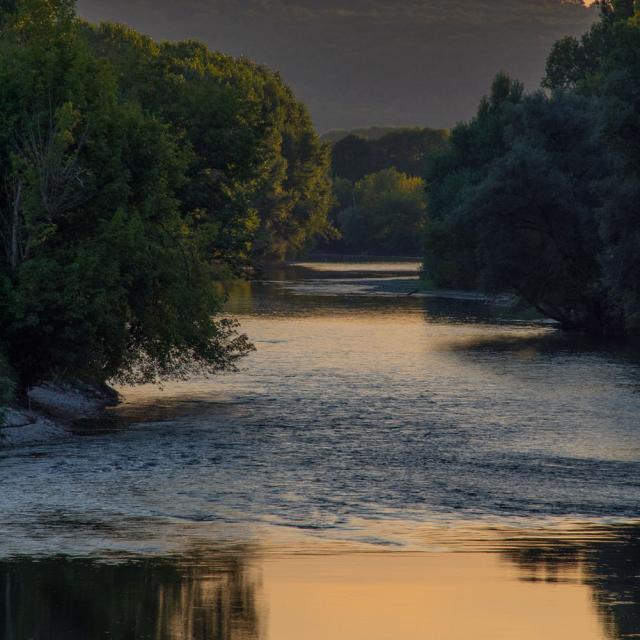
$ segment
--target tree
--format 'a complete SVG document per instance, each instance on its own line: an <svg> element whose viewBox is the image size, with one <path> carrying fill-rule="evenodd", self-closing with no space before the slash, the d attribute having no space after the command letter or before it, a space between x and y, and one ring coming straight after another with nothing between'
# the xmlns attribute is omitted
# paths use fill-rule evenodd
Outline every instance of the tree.
<svg viewBox="0 0 640 640"><path fill-rule="evenodd" d="M394 168L401 172L414 176L421 176L424 172L426 160L433 154L444 148L448 134L445 130L397 128L393 129L378 138L366 139L357 135L346 136L334 144L332 150L332 171L335 177L347 179L354 183L368 175L386 169Z"/></svg>
<svg viewBox="0 0 640 640"><path fill-rule="evenodd" d="M116 75L106 63L94 55L85 42L69 3L61 0L23 0L0 40L0 180L6 186L0 198L3 263L0 282L0 323L11 362L24 385L55 375L99 382L112 378L130 382L185 376L193 370L207 373L230 366L251 347L244 336L238 336L229 321L215 319L223 302L214 292L210 262L201 250L203 239L198 225L182 214L179 195L186 182L193 152L173 130L130 99L121 99Z"/></svg>
<svg viewBox="0 0 640 640"><path fill-rule="evenodd" d="M334 176L349 180L353 184L375 170L374 152L370 141L355 135L350 135L333 144L332 151L332 171Z"/></svg>
<svg viewBox="0 0 640 640"><path fill-rule="evenodd" d="M523 97L523 85L501 73L493 81L490 93L481 100L476 117L468 123L462 123L453 129L446 147L431 157L428 163L425 177L429 215L425 239L426 245L424 265L425 272L437 286L467 289L477 287L479 268L476 255L477 237L475 226L466 220L466 205L473 190L486 176L491 162L503 155L509 146L505 136L507 123L511 112Z"/></svg>
<svg viewBox="0 0 640 640"><path fill-rule="evenodd" d="M351 250L382 254L415 255L421 250L423 232L426 210L424 195L424 184L422 180L399 172L393 168L369 175L356 183L353 195L355 204L344 209L338 216L338 224L346 247Z"/></svg>
<svg viewBox="0 0 640 640"><path fill-rule="evenodd" d="M394 168L403 173L413 176L423 176L428 158L445 147L448 134L445 130L423 129L402 129L388 133L373 143L375 162L375 170L379 171L389 168Z"/></svg>
<svg viewBox="0 0 640 640"><path fill-rule="evenodd" d="M334 237L335 232L329 219L333 198L329 176L330 166L329 146L321 142L315 131L306 107L296 100L290 89L284 85L280 78L263 69L269 116L273 121L275 136L275 149L270 171L259 192L257 208L260 220L260 225L255 244L254 253L261 257L280 259L298 256L313 245L316 240Z"/></svg>
<svg viewBox="0 0 640 640"><path fill-rule="evenodd" d="M601 24L578 44L564 40L555 47L551 58L558 63L561 52L567 53L562 72L552 77L563 78L552 92L523 96L520 87L513 91L503 77L495 83L490 97L482 100L477 118L454 129L448 151L435 159L427 175L429 211L426 264L428 274L440 285L478 287L490 291L512 291L548 317L558 320L564 328L586 330L592 333L619 333L640 330L640 268L635 199L640 195L640 178L637 148L637 56L636 39L632 19L614 17L606 10ZM607 29L616 46L594 57L582 47L595 42ZM577 59L588 60L588 64L576 63ZM618 5L610 11L623 11Z"/></svg>
<svg viewBox="0 0 640 640"><path fill-rule="evenodd" d="M604 283L607 287L609 300L620 312L625 331L635 334L640 333L640 238L637 231L640 227L640 214L638 210L638 203L640 196L640 181L637 176L626 172L623 163L619 162L615 167L616 171L600 184L604 204L599 212L600 231L604 246L600 259L604 274Z"/></svg>
<svg viewBox="0 0 640 640"><path fill-rule="evenodd" d="M208 233L210 254L235 269L245 267L251 256L280 258L300 252L317 238L331 231L327 215L331 204L331 187L328 175L328 150L315 133L308 112L276 73L247 60L239 60L213 52L198 42L163 43L158 44L127 27L104 24L99 27L86 26L87 37L96 53L108 59L125 79L123 87L126 93L169 124L189 142L194 151L189 177L180 195L185 215L192 215Z"/></svg>
<svg viewBox="0 0 640 640"><path fill-rule="evenodd" d="M601 3L601 19L580 39L564 45L560 43L555 46L549 58L545 85L552 87L561 85L581 94L600 97L601 116L599 121L600 143L604 152L614 156L615 170L609 175L604 175L598 186L603 204L598 216L604 249L600 258L611 303L619 308L627 331L636 332L640 331L640 295L636 286L640 272L637 257L639 247L635 230L638 224L636 200L640 189L640 4L629 0ZM563 47L573 50L572 57L562 55Z"/></svg>
<svg viewBox="0 0 640 640"><path fill-rule="evenodd" d="M491 163L485 178L472 189L465 204L466 218L476 229L478 274L481 287L491 291L513 291L547 316L560 321L566 329L586 327L595 332L607 331L618 324L617 312L609 306L598 259L602 246L598 230L597 213L602 203L592 187L603 171L611 172L607 158L603 156L598 139L593 134L599 115L598 100L567 94L558 94L549 98L540 92L524 99L511 113L507 135L508 151Z"/></svg>

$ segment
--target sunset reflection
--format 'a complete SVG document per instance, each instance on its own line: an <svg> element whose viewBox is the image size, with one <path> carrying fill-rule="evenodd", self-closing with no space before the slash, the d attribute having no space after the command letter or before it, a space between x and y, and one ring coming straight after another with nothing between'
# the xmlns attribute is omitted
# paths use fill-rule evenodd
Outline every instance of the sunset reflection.
<svg viewBox="0 0 640 640"><path fill-rule="evenodd" d="M475 547L465 551L462 534L450 551L428 553L361 551L303 553L230 551L189 553L180 557L109 563L56 558L38 561L7 561L0 565L0 588L4 617L1 630L5 639L78 640L89 638L152 638L156 640L386 640L390 638L454 640L539 640L620 640L637 636L640 625L640 587L638 575L638 526L552 532L479 531ZM36 620L32 614L34 607L40 612Z"/></svg>

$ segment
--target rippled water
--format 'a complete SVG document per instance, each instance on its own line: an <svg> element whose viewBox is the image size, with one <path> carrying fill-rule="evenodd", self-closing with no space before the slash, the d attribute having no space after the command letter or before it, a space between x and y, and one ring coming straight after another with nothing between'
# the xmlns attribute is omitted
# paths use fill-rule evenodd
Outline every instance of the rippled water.
<svg viewBox="0 0 640 640"><path fill-rule="evenodd" d="M392 280L391 292L378 290L393 271L384 265L344 266L312 265L264 276L273 279L235 291L229 306L258 348L239 373L157 389L124 389L126 403L116 411L126 426L118 431L72 438L55 444L0 452L1 553L46 553L52 548L82 553L116 549L157 552L199 535L231 540L286 536L301 531L333 541L346 540L413 548L430 548L425 527L465 523L513 524L524 518L530 523L626 520L640 517L640 361L629 347L603 346L563 336L544 322L519 320L508 309L472 300L417 298L402 292L415 286L410 280Z"/></svg>
<svg viewBox="0 0 640 640"><path fill-rule="evenodd" d="M246 575L232 577L256 555L395 551L412 552L470 551L500 553L502 573L477 589L525 581L582 585L571 597L586 598L584 613L574 615L575 633L557 637L629 637L638 632L637 521L640 517L640 358L633 344L593 343L583 338L562 336L552 325L495 302L458 294L441 297L414 293L416 265L306 264L265 274L265 281L236 288L228 306L257 347L238 373L166 387L124 389L125 403L114 411L104 430L88 424L68 439L51 444L0 451L0 552L9 595L47 580L68 591L95 578L103 586L121 578L135 592L138 579L190 590L192 609L220 596L236 614L235 635L154 629L154 638L268 638L322 637L289 629L268 633L257 623L265 617L247 602ZM458 636L423 626L401 637L471 638L460 627ZM551 637L547 630L531 635L483 627L487 638ZM193 592L201 569L216 584L204 595ZM134 554L137 563L97 569L93 559L119 561ZM326 631L325 637L378 637L361 629L362 633ZM62 554L77 558L60 565L49 558ZM276 578L270 578L272 595L284 569L279 564ZM593 612L597 633L583 630ZM486 565L485 577L497 568Z"/></svg>

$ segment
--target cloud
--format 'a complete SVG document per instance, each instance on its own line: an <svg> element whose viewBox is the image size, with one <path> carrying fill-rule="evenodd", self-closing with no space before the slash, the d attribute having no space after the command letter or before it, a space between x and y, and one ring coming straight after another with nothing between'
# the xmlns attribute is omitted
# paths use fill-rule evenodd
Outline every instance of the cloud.
<svg viewBox="0 0 640 640"><path fill-rule="evenodd" d="M579 0L365 0L78 0L79 12L91 20L122 21L158 38L178 39L196 38L223 52L246 56L277 69L309 106L319 129L376 124L406 124L448 126L472 114L495 73L502 69L521 79L531 88L537 86L544 71L544 60L553 42L563 35L584 32L597 14L596 8L586 9Z"/></svg>
<svg viewBox="0 0 640 640"><path fill-rule="evenodd" d="M301 19L321 19L325 17L335 17L348 19L397 21L410 20L423 24L446 23L468 24L505 23L524 20L561 23L575 18L576 8L583 9L582 0L416 0L234 0L230 2L212 0L209 4L216 7L252 15L289 17Z"/></svg>

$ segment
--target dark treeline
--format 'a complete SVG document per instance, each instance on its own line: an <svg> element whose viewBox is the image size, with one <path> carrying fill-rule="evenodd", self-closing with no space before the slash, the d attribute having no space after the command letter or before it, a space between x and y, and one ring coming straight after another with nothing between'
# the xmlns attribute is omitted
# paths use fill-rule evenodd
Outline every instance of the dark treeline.
<svg viewBox="0 0 640 640"><path fill-rule="evenodd" d="M392 168L411 176L423 176L426 159L433 152L444 147L447 137L447 131L424 128L426 129L400 129L387 133L380 138L370 139L351 134L335 143L332 148L332 171L334 176L356 182L373 173Z"/></svg>
<svg viewBox="0 0 640 640"><path fill-rule="evenodd" d="M76 18L73 0L0 0L0 384L5 402L9 393L9 370L21 387L51 377L101 382L110 379L148 381L228 368L252 346L220 315L223 300L213 283L245 269L253 260L298 254L331 229L327 215L332 203L329 150L316 136L306 109L276 75L262 66L210 52L198 42L158 43L120 25L91 26Z"/></svg>
<svg viewBox="0 0 640 640"><path fill-rule="evenodd" d="M333 144L331 166L334 179L334 207L331 213L331 220L341 236L327 247L332 250L370 254L405 255L418 255L422 252L426 207L422 177L429 156L444 148L447 138L447 131L428 129L392 129L379 137L350 134Z"/></svg>
<svg viewBox="0 0 640 640"><path fill-rule="evenodd" d="M446 150L433 158L426 173L429 215L425 265L427 275L440 286L515 292L525 301L568 329L585 329L594 333L623 333L640 331L640 106L640 4L631 0L613 0L600 3L601 18L581 39L565 38L557 43L550 54L542 90L526 95L520 83L500 74L472 120L455 127Z"/></svg>
<svg viewBox="0 0 640 640"><path fill-rule="evenodd" d="M377 140L388 134L406 130L408 129L407 127L387 126L377 126L372 126L353 129L332 129L322 134L321 139L333 145L343 139L351 135L368 140Z"/></svg>

